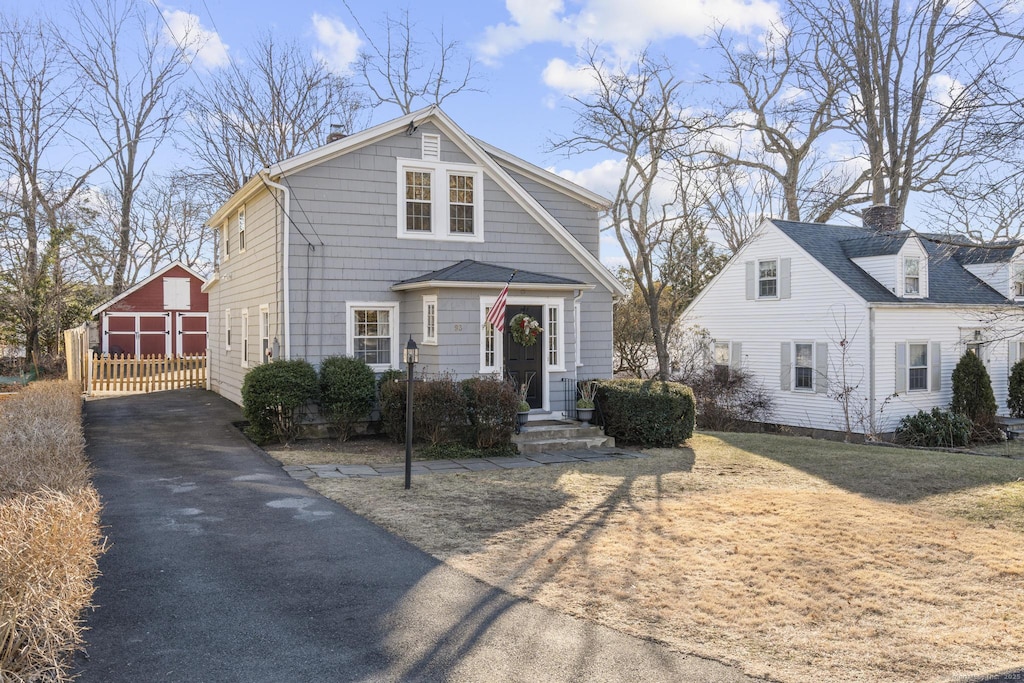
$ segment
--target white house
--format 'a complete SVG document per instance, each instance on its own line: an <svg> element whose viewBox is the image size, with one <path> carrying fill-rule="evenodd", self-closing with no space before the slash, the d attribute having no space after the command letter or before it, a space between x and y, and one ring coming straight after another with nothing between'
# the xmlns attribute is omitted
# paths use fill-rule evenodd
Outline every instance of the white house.
<svg viewBox="0 0 1024 683"><path fill-rule="evenodd" d="M934 407L947 408L951 400L951 373L965 351L979 354L987 366L1001 412L1005 412L1007 381L1013 363L1024 356L1024 317L1017 315L1024 300L1024 249L1013 245L989 248L950 245L915 232L895 230L894 210L878 205L865 211L863 227L767 220L684 312L683 321L709 331L715 364L741 368L755 375L774 396L774 423L797 427L844 432L848 424L854 433L873 434L893 431L901 417Z"/></svg>

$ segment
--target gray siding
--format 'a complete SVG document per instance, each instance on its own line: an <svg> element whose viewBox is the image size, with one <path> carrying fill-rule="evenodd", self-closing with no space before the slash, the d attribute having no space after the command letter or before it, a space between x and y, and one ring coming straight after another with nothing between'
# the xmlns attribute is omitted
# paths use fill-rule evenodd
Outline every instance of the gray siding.
<svg viewBox="0 0 1024 683"><path fill-rule="evenodd" d="M555 218L595 257L599 257L599 232L596 228L599 218L598 211L547 186L529 179L524 176L506 168L505 170Z"/></svg>
<svg viewBox="0 0 1024 683"><path fill-rule="evenodd" d="M220 265L218 281L210 288L209 337L209 368L211 389L237 403L241 403L241 385L247 370L261 362L259 327L260 305L269 305L271 343L276 337L283 348L283 327L281 315L282 292L280 286L280 215L275 198L267 191L263 191L246 203L246 251L240 254L233 215L229 218L231 229L231 252L227 260ZM248 309L249 368L242 367L242 309ZM225 309L231 309L232 345L230 352L225 349Z"/></svg>

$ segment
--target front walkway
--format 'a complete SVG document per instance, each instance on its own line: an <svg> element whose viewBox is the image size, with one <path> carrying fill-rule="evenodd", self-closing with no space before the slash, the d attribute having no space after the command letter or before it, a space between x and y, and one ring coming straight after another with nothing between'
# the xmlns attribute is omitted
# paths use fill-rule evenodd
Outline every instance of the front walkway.
<svg viewBox="0 0 1024 683"><path fill-rule="evenodd" d="M474 471L518 469L565 463L588 463L621 459L633 459L649 457L645 454L616 448L603 447L585 450L556 451L525 455L521 457L496 457L492 458L420 460L412 462L412 475L462 473ZM282 468L295 479L305 480L317 477L324 478L364 478L404 476L405 465L327 465L287 465Z"/></svg>

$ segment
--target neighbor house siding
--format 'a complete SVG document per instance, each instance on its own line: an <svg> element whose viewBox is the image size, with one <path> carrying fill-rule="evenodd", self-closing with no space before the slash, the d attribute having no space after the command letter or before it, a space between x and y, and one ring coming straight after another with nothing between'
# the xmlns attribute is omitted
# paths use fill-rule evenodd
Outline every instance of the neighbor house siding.
<svg viewBox="0 0 1024 683"><path fill-rule="evenodd" d="M854 263L861 268L889 290L895 294L897 291L897 256L893 254L887 255L857 258L853 259Z"/></svg>
<svg viewBox="0 0 1024 683"><path fill-rule="evenodd" d="M839 342L845 338L850 340L847 353L848 383L857 387L853 403L863 403L868 394L868 318L866 305L777 229L767 225L733 260L685 313L683 327L693 325L706 329L714 340L741 345L742 358L730 360L753 376L773 398L774 412L768 421L795 426L840 431L844 429L842 406L827 392L783 390L780 383L783 375L781 347L782 343L805 342L828 345L828 362L826 382L835 380L842 365ZM790 258L790 297L768 300L747 299L746 263L775 258Z"/></svg>
<svg viewBox="0 0 1024 683"><path fill-rule="evenodd" d="M982 264L969 264L964 266L965 269L997 291L1012 299L1015 295L1010 282L1010 263L984 263Z"/></svg>
<svg viewBox="0 0 1024 683"><path fill-rule="evenodd" d="M233 240L234 251L228 260L220 265L219 278L210 288L209 350L210 389L237 403L241 403L241 386L246 372L262 362L259 333L259 313L261 305L268 305L270 318L269 335L272 345L275 338L282 349L284 344L281 314L280 265L280 214L275 196L265 190L246 202L246 252L237 253L237 240ZM242 367L242 309L248 310L248 367ZM224 309L231 309L233 336L231 350L225 350Z"/></svg>

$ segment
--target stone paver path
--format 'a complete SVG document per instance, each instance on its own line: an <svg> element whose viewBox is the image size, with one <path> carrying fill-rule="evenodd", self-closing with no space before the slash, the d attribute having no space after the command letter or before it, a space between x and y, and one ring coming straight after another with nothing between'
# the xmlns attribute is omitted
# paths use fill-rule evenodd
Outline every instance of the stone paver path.
<svg viewBox="0 0 1024 683"><path fill-rule="evenodd" d="M463 473L473 471L518 469L565 463L583 463L627 459L647 458L646 454L615 448L595 448L586 450L556 451L525 455L520 457L499 457L451 460L447 459L413 461L411 470L413 475ZM399 477L404 476L405 469L404 464L394 465L287 465L282 468L292 477L299 480L306 480L314 478L354 478Z"/></svg>

